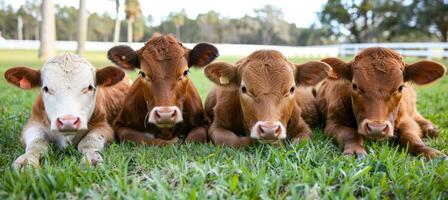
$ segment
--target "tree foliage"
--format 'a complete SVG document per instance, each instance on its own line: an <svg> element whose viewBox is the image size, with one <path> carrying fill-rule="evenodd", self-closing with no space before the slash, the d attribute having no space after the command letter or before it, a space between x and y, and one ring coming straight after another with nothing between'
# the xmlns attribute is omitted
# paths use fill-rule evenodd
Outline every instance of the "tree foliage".
<svg viewBox="0 0 448 200"><path fill-rule="evenodd" d="M254 10L254 14L235 18L224 17L219 13L212 11L200 14L194 18L189 18L186 10L175 11L169 14L160 23L155 25L151 15L143 16L138 0L124 0L126 18L119 21L120 41L127 41L127 27L132 27L132 41L145 41L155 32L175 34L182 42L198 42L203 41L216 43L259 44L284 45L319 45L354 42L376 42L447 41L448 21L448 0L328 0L322 7L321 11L317 14L319 21L306 28L298 28L294 23L290 23L285 20L281 9L272 5L267 5ZM21 15L23 19L23 29L24 39L39 39L40 7L40 1L34 0L27 0L26 4L16 10L0 0L0 30L6 39L17 39L17 16ZM113 41L116 13L111 11L111 14L105 13L89 13L87 41ZM78 16L77 8L56 5L56 31L58 40L76 40L77 30L75 22Z"/></svg>

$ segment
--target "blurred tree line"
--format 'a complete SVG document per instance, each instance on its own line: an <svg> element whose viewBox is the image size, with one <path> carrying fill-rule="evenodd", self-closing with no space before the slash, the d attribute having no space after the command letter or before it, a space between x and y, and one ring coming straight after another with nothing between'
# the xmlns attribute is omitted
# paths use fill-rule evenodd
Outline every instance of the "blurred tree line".
<svg viewBox="0 0 448 200"><path fill-rule="evenodd" d="M158 25L154 25L152 16L143 16L138 4L125 4L126 19L119 20L119 41L145 41L155 32L175 34L182 42L193 42L206 41L216 43L260 44L289 45L314 45L331 44L343 42L400 42L423 41L447 41L448 27L448 0L328 0L317 15L320 20L308 28L298 28L294 23L290 23L285 20L281 9L271 5L267 5L260 9L256 9L254 16L246 15L240 18L227 18L214 11L200 14L195 18L188 18L187 11L183 10L172 13ZM5 39L18 39L20 34L23 39L30 40L39 39L39 26L41 19L40 11L41 1L37 0L29 0L17 10L0 0L0 30ZM87 41L114 41L115 14L111 9L110 14L88 13ZM56 40L77 40L77 31L78 8L55 5L56 23ZM18 31L18 27L22 27L21 32ZM129 39L128 35L133 35Z"/></svg>

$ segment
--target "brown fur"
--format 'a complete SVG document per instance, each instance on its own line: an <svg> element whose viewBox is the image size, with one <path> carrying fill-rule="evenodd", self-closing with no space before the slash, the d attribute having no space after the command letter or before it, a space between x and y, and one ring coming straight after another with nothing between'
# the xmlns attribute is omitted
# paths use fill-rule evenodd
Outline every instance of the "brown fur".
<svg viewBox="0 0 448 200"><path fill-rule="evenodd" d="M207 77L219 86L213 88L209 94L205 103L205 107L208 118L213 121L209 130L209 136L216 144L237 147L247 146L253 142L249 135L251 127L258 121L280 121L286 129L287 135L294 141L298 141L298 139L309 139L311 136L311 131L309 125L316 125L319 121L319 115L316 103L311 88L297 87L293 93L290 93L290 89L302 81L306 84L315 83L321 73L326 74L332 69L323 63L312 63L309 67L320 69L314 73L315 77L307 79L310 75L298 78L297 77L305 74L297 72L301 66L295 65L291 63L279 52L271 50L261 50L253 53L237 62L235 66L224 63L215 63L208 66L205 70ZM243 85L247 88L247 92L243 93L241 88Z"/></svg>
<svg viewBox="0 0 448 200"><path fill-rule="evenodd" d="M410 65L406 65L399 54L392 50L384 48L369 48L362 51L351 61L347 63L335 58L329 58L322 60L330 65L334 70L335 74L322 85L317 95L321 111L326 119L325 134L330 137L334 137L338 143L345 144L344 153L351 155L355 154L363 156L366 152L363 145L364 138L377 140L392 137L395 133L399 138L399 143L404 147L408 146L410 152L415 155L422 154L429 158L439 155L439 151L426 146L421 139L424 135L437 136L437 129L432 123L424 118L417 112L416 103L416 94L410 83L425 84L433 81L443 76L445 72L444 66L438 63L427 61L423 61ZM389 123L383 135L370 135L364 122ZM400 86L404 86L400 92Z"/></svg>
<svg viewBox="0 0 448 200"><path fill-rule="evenodd" d="M116 120L114 126L120 141L131 141L148 144L157 145L163 145L177 142L177 137L186 136L188 141L194 141L205 142L207 138L205 128L207 125L201 100L198 92L189 78L183 74L191 65L204 66L217 57L217 50L212 46L204 43L196 45L192 50L186 48L171 35L165 36L158 35L151 38L140 50L136 51L132 55L132 51L129 47L117 46L108 51L108 55L111 60L120 66L127 69L140 68L141 74L133 84L126 98L125 103ZM171 128L160 128L153 124L147 124L146 120L147 114L156 106L177 106L182 112L183 122L177 124ZM146 137L145 133L152 134L155 138Z"/></svg>

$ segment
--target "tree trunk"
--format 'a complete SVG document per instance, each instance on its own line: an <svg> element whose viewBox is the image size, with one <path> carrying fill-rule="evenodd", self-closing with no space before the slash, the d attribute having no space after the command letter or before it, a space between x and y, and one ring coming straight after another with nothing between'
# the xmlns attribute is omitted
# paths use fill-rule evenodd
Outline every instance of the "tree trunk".
<svg viewBox="0 0 448 200"><path fill-rule="evenodd" d="M441 38L441 42L448 42L448 30L442 30L441 33L442 37Z"/></svg>
<svg viewBox="0 0 448 200"><path fill-rule="evenodd" d="M119 18L119 0L116 0L116 16L115 20L114 35L113 41L115 44L119 42L120 34L120 23L121 25Z"/></svg>
<svg viewBox="0 0 448 200"><path fill-rule="evenodd" d="M56 34L55 21L55 16L53 0L43 0L42 7L42 18L41 33L40 44L39 55L38 55L40 59L45 59L45 60L55 55L56 54L55 47Z"/></svg>
<svg viewBox="0 0 448 200"><path fill-rule="evenodd" d="M20 14L17 19L17 28L18 40L23 40L23 22L22 17Z"/></svg>
<svg viewBox="0 0 448 200"><path fill-rule="evenodd" d="M37 22L37 24L34 30L35 32L35 40L40 40L40 32L39 28L40 22Z"/></svg>
<svg viewBox="0 0 448 200"><path fill-rule="evenodd" d="M175 27L176 31L176 38L180 40L180 26L176 25Z"/></svg>
<svg viewBox="0 0 448 200"><path fill-rule="evenodd" d="M83 54L85 50L85 46L87 35L87 23L88 23L87 19L86 4L85 0L79 0L79 5L78 24L78 37L77 54L82 55L84 55Z"/></svg>
<svg viewBox="0 0 448 200"><path fill-rule="evenodd" d="M127 31L127 42L130 43L133 41L133 18L132 20L131 18L127 20L128 24Z"/></svg>

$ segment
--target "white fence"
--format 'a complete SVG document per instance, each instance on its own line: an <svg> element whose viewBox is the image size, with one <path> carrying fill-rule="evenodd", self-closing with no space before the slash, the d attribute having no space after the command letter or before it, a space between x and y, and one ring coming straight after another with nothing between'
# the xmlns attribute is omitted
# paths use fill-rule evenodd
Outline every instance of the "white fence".
<svg viewBox="0 0 448 200"><path fill-rule="evenodd" d="M343 57L346 56L352 56L360 50L368 47L377 46L385 47L397 50L404 56L417 57L424 57L429 59L433 58L437 58L448 57L448 43L365 43L363 44L343 44L335 45L339 47L339 55Z"/></svg>
<svg viewBox="0 0 448 200"><path fill-rule="evenodd" d="M235 44L214 44L219 50L221 55L229 55L242 56L247 55L258 49L274 49L282 52L285 56L290 57L298 56L299 57L309 57L352 56L362 49L374 46L380 46L394 49L400 52L404 56L435 58L448 57L448 43L366 43L362 44L344 44L320 46L303 46L299 47L291 46L255 45ZM39 47L39 41L29 40L7 40L3 41L0 41L0 49L20 49L37 50ZM90 51L106 51L115 45L113 42L94 42L90 41L86 43L86 49ZM76 41L56 41L56 49L63 51L75 51L77 46ZM143 43L119 43L130 45L133 49L138 49L143 46ZM185 46L191 48L195 45L191 43L184 43Z"/></svg>

